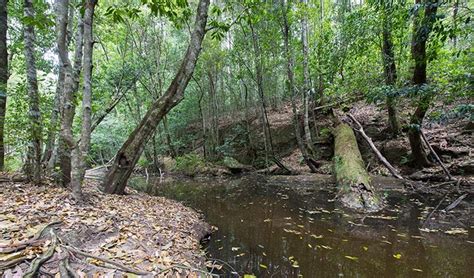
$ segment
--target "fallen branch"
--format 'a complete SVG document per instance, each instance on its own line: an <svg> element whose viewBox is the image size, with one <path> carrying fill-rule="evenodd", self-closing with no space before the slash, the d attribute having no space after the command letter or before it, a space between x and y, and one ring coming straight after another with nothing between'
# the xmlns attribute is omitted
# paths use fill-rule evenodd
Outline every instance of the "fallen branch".
<svg viewBox="0 0 474 278"><path fill-rule="evenodd" d="M82 251L74 247L66 245L62 245L65 249L83 256L102 261L116 267L120 270L124 272L126 272L138 275L151 275L152 273L136 270L128 267L118 262L105 258L93 255Z"/></svg>
<svg viewBox="0 0 474 278"><path fill-rule="evenodd" d="M468 196L468 193L466 193L462 195L458 198L452 203L445 208L444 211L447 212L453 209L460 204L462 200Z"/></svg>
<svg viewBox="0 0 474 278"><path fill-rule="evenodd" d="M353 128L360 133L367 142L377 157L384 165L390 172L395 178L403 180L404 179L397 171L387 160L380 152L376 147L373 142L371 138L366 134L361 124L356 119L353 115L349 113L348 115L351 119L358 127L358 129Z"/></svg>
<svg viewBox="0 0 474 278"><path fill-rule="evenodd" d="M421 129L419 129L421 136L427 145L431 152L434 156L438 163L439 163L443 170L446 174L448 176L449 180L454 180L454 179L439 157L427 139L424 133Z"/></svg>
<svg viewBox="0 0 474 278"><path fill-rule="evenodd" d="M30 266L28 270L23 276L23 278L31 278L36 277L36 274L41 266L43 264L50 259L53 255L57 246L57 236L51 230L51 242L50 246L46 252L41 256L34 259Z"/></svg>

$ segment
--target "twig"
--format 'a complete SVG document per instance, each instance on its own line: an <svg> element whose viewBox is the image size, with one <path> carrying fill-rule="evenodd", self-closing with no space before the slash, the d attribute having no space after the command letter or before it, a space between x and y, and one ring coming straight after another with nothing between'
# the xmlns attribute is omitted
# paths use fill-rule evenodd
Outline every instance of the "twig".
<svg viewBox="0 0 474 278"><path fill-rule="evenodd" d="M380 152L376 147L373 142L371 138L367 135L363 129L362 125L357 121L353 115L349 113L348 115L351 119L358 127L358 129L353 128L360 133L367 142L371 148L378 158L390 172L395 178L403 180L404 179L397 171L387 160Z"/></svg>
<svg viewBox="0 0 474 278"><path fill-rule="evenodd" d="M423 228L430 219L433 214L440 206L446 197L450 192L448 190L448 192L444 194L444 195L441 199L440 201L434 209L430 213L426 218L422 226Z"/></svg>
<svg viewBox="0 0 474 278"><path fill-rule="evenodd" d="M468 193L466 193L462 195L458 198L452 203L445 208L444 211L447 212L453 209L458 205L459 205L462 200L468 196Z"/></svg>
<svg viewBox="0 0 474 278"><path fill-rule="evenodd" d="M53 255L55 251L55 249L57 245L57 237L52 230L51 232L50 230L51 236L51 244L47 251L41 256L36 258L31 264L28 270L23 276L23 278L31 278L36 277L36 273L37 273L42 264L49 260Z"/></svg>
<svg viewBox="0 0 474 278"><path fill-rule="evenodd" d="M427 139L424 133L421 129L419 129L421 136L429 148L431 152L434 156L438 163L439 163L443 170L446 174L448 176L449 180L454 180L454 179L439 157L432 147L428 140Z"/></svg>
<svg viewBox="0 0 474 278"><path fill-rule="evenodd" d="M116 267L120 270L126 272L138 275L151 275L152 273L136 270L128 267L118 262L105 258L104 258L87 253L80 250L74 247L65 245L62 245L64 248L80 255L102 261Z"/></svg>

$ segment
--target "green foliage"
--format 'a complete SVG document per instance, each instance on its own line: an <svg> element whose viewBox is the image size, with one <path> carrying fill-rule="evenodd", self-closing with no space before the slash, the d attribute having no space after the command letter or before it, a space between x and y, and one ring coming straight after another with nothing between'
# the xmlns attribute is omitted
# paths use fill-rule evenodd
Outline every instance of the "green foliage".
<svg viewBox="0 0 474 278"><path fill-rule="evenodd" d="M178 172L183 173L187 175L192 176L196 175L198 173L203 171L206 165L205 161L203 160L201 156L198 155L193 153L190 153L183 156L177 157L176 160L176 165L174 170Z"/></svg>

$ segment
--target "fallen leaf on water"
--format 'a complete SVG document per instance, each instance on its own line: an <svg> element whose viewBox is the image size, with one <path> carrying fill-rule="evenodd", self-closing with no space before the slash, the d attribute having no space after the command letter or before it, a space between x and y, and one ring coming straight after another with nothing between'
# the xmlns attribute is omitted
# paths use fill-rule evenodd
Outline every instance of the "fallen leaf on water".
<svg viewBox="0 0 474 278"><path fill-rule="evenodd" d="M394 254L393 257L397 259L401 259L402 255L398 253L396 254Z"/></svg>
<svg viewBox="0 0 474 278"><path fill-rule="evenodd" d="M263 264L259 264L260 267L264 269L265 269L269 268L267 266Z"/></svg>
<svg viewBox="0 0 474 278"><path fill-rule="evenodd" d="M321 235L310 234L312 235L310 236L316 239L319 239L324 237Z"/></svg>
<svg viewBox="0 0 474 278"><path fill-rule="evenodd" d="M359 260L358 259L358 257L352 256L350 256L346 255L345 258L355 261Z"/></svg>
<svg viewBox="0 0 474 278"><path fill-rule="evenodd" d="M267 218L268 219L264 219L263 222L271 222L271 219Z"/></svg>
<svg viewBox="0 0 474 278"><path fill-rule="evenodd" d="M423 272L423 270L415 268L414 268L411 270L418 272Z"/></svg>
<svg viewBox="0 0 474 278"><path fill-rule="evenodd" d="M366 251L368 250L368 247L364 246L363 245L363 250Z"/></svg>
<svg viewBox="0 0 474 278"><path fill-rule="evenodd" d="M467 235L468 233L469 232L465 229L461 228L453 228L450 230L448 230L443 233L445 233L451 235Z"/></svg>
<svg viewBox="0 0 474 278"><path fill-rule="evenodd" d="M231 250L234 251L234 252L239 250L241 248L239 247L232 247Z"/></svg>

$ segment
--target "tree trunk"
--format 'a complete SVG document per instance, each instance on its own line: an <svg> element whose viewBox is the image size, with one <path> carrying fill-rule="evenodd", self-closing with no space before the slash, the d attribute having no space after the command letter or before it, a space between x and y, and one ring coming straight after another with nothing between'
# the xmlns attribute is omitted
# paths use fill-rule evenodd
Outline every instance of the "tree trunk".
<svg viewBox="0 0 474 278"><path fill-rule="evenodd" d="M200 0L198 6L194 30L193 30L188 48L181 65L165 94L152 104L150 108L138 126L132 133L118 152L111 168L107 174L104 183L104 191L108 193L123 194L129 178L147 142L154 133L159 123L166 114L184 98L184 92L188 83L191 78L201 50L201 45L206 32L206 26L208 14L208 9L210 0Z"/></svg>
<svg viewBox="0 0 474 278"><path fill-rule="evenodd" d="M170 132L168 127L168 123L166 115L163 118L163 126L165 134L167 144L172 158L176 158L177 157L177 153L173 145L173 143L171 139Z"/></svg>
<svg viewBox="0 0 474 278"><path fill-rule="evenodd" d="M63 186L68 186L71 180L71 154L76 142L74 140L72 127L75 111L75 97L79 84L79 79L82 66L84 25L79 15L78 21L78 28L75 39L76 43L74 57L74 66L71 65L68 53L66 40L67 36L68 12L69 0L57 0L58 12L58 36L57 40L59 59L65 75L62 96L61 123L60 140L58 154L60 162L61 182Z"/></svg>
<svg viewBox="0 0 474 278"><path fill-rule="evenodd" d="M303 53L303 72L304 82L303 89L304 115L304 131L307 148L312 157L315 154L313 146L313 142L309 122L309 110L311 94L311 84L309 68L309 58L308 33L308 25L306 15L304 15L302 22L301 36ZM302 0L302 2L305 6L308 5L308 0Z"/></svg>
<svg viewBox="0 0 474 278"><path fill-rule="evenodd" d="M4 157L5 153L4 138L4 129L6 110L7 91L8 71L8 63L7 40L7 4L8 0L0 0L0 172L4 170Z"/></svg>
<svg viewBox="0 0 474 278"><path fill-rule="evenodd" d="M97 3L97 0L88 0L83 4L85 5L84 20L84 87L82 99L82 125L80 142L75 148L72 162L73 168L71 183L72 193L73 197L77 200L82 200L82 191L81 187L85 174L87 163L87 156L90 148L91 132L91 111L92 89L92 72L93 42L93 19L95 7Z"/></svg>
<svg viewBox="0 0 474 278"><path fill-rule="evenodd" d="M29 113L31 134L27 165L26 169L28 178L36 184L41 183L41 151L42 127L40 109L40 102L38 89L35 53L35 32L33 24L25 24L24 29L24 34L25 51L24 49L27 78L27 83L29 103ZM34 18L35 14L33 4L33 0L24 0L24 16L31 19Z"/></svg>
<svg viewBox="0 0 474 278"><path fill-rule="evenodd" d="M426 70L427 66L426 47L427 42L434 23L436 19L438 4L438 0L424 0L424 15L421 19L419 12L415 14L414 23L414 28L412 42L412 57L415 61L415 65L413 75L413 84L420 89L421 85L426 84L427 80L427 75ZM425 115L429 107L432 97L432 93L423 92L424 94L419 101L416 109L410 120L411 127L408 133L409 140L412 152L413 163L415 167L420 168L430 165L421 139L420 129ZM414 1L417 5L421 4L421 0Z"/></svg>
<svg viewBox="0 0 474 278"><path fill-rule="evenodd" d="M290 92L291 96L291 102L295 132L296 141L305 162L312 172L316 172L317 168L315 164L312 161L305 147L303 139L301 135L301 131L298 114L296 106L296 95L294 82L293 63L293 55L291 49L289 45L290 35L290 27L288 21L287 15L288 11L288 7L285 0L283 0L283 29L284 45L285 53L287 61L287 68L288 88Z"/></svg>
<svg viewBox="0 0 474 278"><path fill-rule="evenodd" d="M337 185L339 190L337 196L342 205L351 209L367 212L380 210L382 207L382 200L375 191L371 184L371 179L365 168L357 143L356 138L352 129L349 125L340 122L334 131L335 142L334 151L334 167Z"/></svg>
<svg viewBox="0 0 474 278"><path fill-rule="evenodd" d="M47 169L51 165L49 162L53 156L54 145L56 140L56 131L58 123L61 107L61 96L64 83L64 72L63 67L59 67L57 86L56 89L53 109L51 113L50 124L48 132L48 135L45 146L45 150L43 156L43 162Z"/></svg>
<svg viewBox="0 0 474 278"><path fill-rule="evenodd" d="M396 82L397 76L395 58L393 47L392 37L391 32L391 15L385 6L387 4L381 4L384 5L383 24L383 35L382 58L384 67L385 83L393 88ZM400 125L398 119L397 111L395 105L395 101L394 96L390 94L386 98L390 130L394 136L399 135L400 131Z"/></svg>

